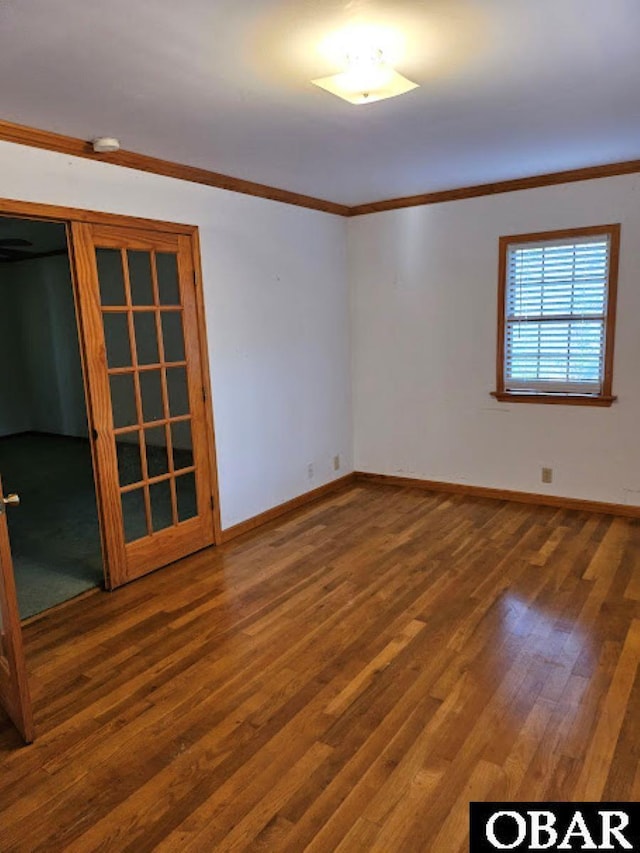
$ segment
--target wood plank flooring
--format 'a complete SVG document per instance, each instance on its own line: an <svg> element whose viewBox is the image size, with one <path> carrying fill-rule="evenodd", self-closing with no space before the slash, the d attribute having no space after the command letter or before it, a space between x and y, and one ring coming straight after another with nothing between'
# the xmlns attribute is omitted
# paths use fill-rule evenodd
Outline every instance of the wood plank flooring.
<svg viewBox="0 0 640 853"><path fill-rule="evenodd" d="M55 851L427 851L465 851L469 800L640 799L640 522L633 520L361 483L266 528L177 564L116 592L94 594L27 626L25 633L38 739L26 749L4 718L0 719L0 851Z"/></svg>

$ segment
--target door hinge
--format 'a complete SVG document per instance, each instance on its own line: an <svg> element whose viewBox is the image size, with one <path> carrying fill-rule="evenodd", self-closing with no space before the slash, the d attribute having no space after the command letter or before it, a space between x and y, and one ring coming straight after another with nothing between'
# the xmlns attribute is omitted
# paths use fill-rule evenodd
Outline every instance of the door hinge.
<svg viewBox="0 0 640 853"><path fill-rule="evenodd" d="M214 509L214 498L212 494L210 497L210 507L213 512Z"/></svg>
<svg viewBox="0 0 640 853"><path fill-rule="evenodd" d="M206 390L204 386L202 386L202 392L203 402L206 402L207 397L206 396Z"/></svg>

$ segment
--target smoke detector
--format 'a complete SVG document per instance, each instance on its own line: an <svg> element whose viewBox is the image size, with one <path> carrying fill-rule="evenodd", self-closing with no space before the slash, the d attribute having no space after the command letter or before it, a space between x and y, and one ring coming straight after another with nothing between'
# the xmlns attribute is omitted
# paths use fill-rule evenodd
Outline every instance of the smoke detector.
<svg viewBox="0 0 640 853"><path fill-rule="evenodd" d="M92 140L92 146L95 153L110 153L117 152L120 148L120 143L118 139L114 137L108 137L97 137Z"/></svg>

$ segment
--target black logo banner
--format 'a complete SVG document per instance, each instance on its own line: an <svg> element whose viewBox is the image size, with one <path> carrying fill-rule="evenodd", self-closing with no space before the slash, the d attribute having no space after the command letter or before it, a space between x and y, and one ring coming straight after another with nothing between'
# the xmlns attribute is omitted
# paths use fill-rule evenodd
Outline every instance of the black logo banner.
<svg viewBox="0 0 640 853"><path fill-rule="evenodd" d="M640 851L640 803L561 803L555 802L539 803L483 803L475 802L470 804L470 853L494 853L498 851L549 851L549 853L569 851Z"/></svg>

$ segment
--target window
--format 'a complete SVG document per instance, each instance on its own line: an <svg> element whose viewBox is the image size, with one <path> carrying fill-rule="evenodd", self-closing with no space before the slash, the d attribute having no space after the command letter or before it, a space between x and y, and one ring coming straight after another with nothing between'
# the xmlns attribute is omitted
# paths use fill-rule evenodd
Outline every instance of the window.
<svg viewBox="0 0 640 853"><path fill-rule="evenodd" d="M544 402L603 406L612 404L612 378L616 289L620 228L618 224L566 231L504 237L500 240L499 302L497 390L494 394L499 400L517 402Z"/></svg>

